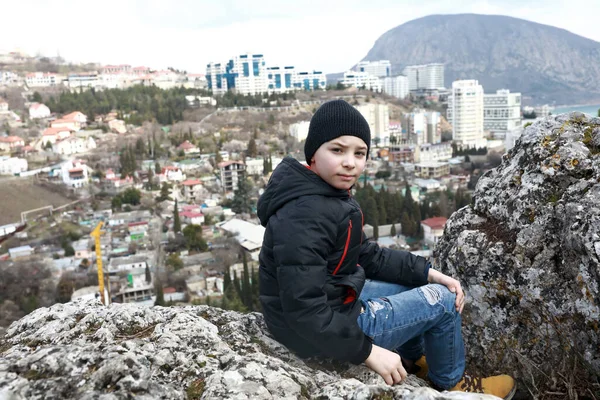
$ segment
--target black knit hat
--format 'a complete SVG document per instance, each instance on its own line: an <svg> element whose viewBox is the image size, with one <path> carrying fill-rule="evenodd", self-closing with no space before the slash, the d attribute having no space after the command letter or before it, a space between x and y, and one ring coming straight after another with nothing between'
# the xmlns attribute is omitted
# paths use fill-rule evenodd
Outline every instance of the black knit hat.
<svg viewBox="0 0 600 400"><path fill-rule="evenodd" d="M370 129L368 123L358 110L344 100L333 100L325 103L320 106L311 119L304 149L306 161L310 165L311 159L320 146L324 143L344 135L355 136L363 140L367 146L367 158L370 148L371 140Z"/></svg>

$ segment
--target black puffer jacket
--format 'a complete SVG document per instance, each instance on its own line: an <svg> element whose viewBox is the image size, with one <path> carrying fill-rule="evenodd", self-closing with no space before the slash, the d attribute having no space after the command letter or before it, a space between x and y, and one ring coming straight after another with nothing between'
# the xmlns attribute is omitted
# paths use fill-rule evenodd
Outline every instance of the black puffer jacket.
<svg viewBox="0 0 600 400"><path fill-rule="evenodd" d="M362 230L363 218L359 205L346 191L333 188L312 171L292 158L285 158L275 170L264 193L258 201L258 216L266 229L260 255L260 299L265 319L272 334L282 343L302 356L321 355L358 364L364 361L370 353L372 344L357 324L361 304L357 300L366 278L417 286L426 284L426 259L405 252L382 249L375 243L368 242Z"/></svg>

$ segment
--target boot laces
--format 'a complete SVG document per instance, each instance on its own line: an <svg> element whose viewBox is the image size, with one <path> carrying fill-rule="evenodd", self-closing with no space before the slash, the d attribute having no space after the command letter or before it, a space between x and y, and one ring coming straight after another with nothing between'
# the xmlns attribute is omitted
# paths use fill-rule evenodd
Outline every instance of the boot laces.
<svg viewBox="0 0 600 400"><path fill-rule="evenodd" d="M473 375L472 376L465 373L463 376L463 380L461 386L461 390L465 392L480 393L484 393L482 382L482 377Z"/></svg>

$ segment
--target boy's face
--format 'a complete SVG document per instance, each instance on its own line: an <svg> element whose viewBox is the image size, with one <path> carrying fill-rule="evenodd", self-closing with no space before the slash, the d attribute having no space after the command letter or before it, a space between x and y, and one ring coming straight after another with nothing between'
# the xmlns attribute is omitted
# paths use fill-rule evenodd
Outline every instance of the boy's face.
<svg viewBox="0 0 600 400"><path fill-rule="evenodd" d="M311 160L311 170L316 173L330 185L337 189L341 189L348 190L356 183L365 168L367 156L367 145L363 140L355 136L345 135L336 138L321 145L314 155Z"/></svg>

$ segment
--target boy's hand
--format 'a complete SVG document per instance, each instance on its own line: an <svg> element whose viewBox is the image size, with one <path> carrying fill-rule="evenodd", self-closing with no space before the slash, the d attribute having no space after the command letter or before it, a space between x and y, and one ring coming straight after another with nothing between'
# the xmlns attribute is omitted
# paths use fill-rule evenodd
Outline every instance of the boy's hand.
<svg viewBox="0 0 600 400"><path fill-rule="evenodd" d="M444 274L439 271L429 268L428 282L433 283L437 283L446 286L451 292L456 294L456 298L455 305L457 312L462 313L464 306L465 300L465 296L463 290L459 281Z"/></svg>
<svg viewBox="0 0 600 400"><path fill-rule="evenodd" d="M399 383L406 378L407 373L402 365L401 359L398 354L373 344L370 355L365 361L365 365L380 375L389 386Z"/></svg>

